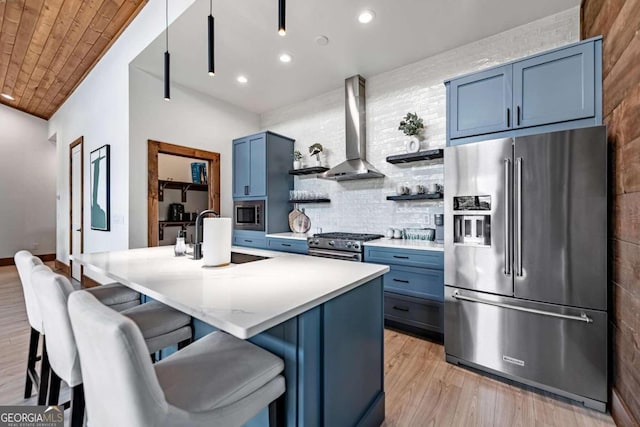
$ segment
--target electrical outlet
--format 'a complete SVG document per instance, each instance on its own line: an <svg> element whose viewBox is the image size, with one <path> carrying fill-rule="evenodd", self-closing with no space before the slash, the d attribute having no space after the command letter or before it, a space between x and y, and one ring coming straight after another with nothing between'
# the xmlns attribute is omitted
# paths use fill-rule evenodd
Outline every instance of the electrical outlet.
<svg viewBox="0 0 640 427"><path fill-rule="evenodd" d="M431 223L431 215L426 215L425 218L425 225L430 225Z"/></svg>
<svg viewBox="0 0 640 427"><path fill-rule="evenodd" d="M34 242L33 244L32 242L32 249L34 249L34 250L39 248L39 244L38 242Z"/></svg>

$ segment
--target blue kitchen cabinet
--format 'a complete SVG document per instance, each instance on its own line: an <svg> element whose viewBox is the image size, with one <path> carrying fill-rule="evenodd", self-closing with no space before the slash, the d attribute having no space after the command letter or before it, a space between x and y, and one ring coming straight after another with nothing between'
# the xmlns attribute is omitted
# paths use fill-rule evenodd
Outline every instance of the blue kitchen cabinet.
<svg viewBox="0 0 640 427"><path fill-rule="evenodd" d="M440 251L418 250L365 245L365 262L389 265L391 271L383 276L385 321L392 326L418 332L443 333L444 315L444 253Z"/></svg>
<svg viewBox="0 0 640 427"><path fill-rule="evenodd" d="M266 136L265 133L243 138L233 141L233 197L262 197L266 196L267 179L266 142Z"/></svg>
<svg viewBox="0 0 640 427"><path fill-rule="evenodd" d="M596 37L485 70L445 81L447 96L447 145L451 146L491 139L515 137L598 125L602 125L602 37Z"/></svg>
<svg viewBox="0 0 640 427"><path fill-rule="evenodd" d="M593 42L576 46L527 59L513 64L513 100L516 113L516 127L527 127L591 117L595 116L595 74L594 51Z"/></svg>
<svg viewBox="0 0 640 427"><path fill-rule="evenodd" d="M451 138L456 138L502 131L511 127L512 81L512 67L509 65L488 70L452 81L450 88L450 132Z"/></svg>
<svg viewBox="0 0 640 427"><path fill-rule="evenodd" d="M232 190L234 202L259 200L264 202L264 211L261 218L265 231L252 231L233 228L233 245L267 249L267 234L285 232L289 231L288 216L290 210L289 193L293 188L294 183L293 176L288 173L292 162L294 139L268 131L233 139L232 160Z"/></svg>
<svg viewBox="0 0 640 427"><path fill-rule="evenodd" d="M267 249L272 250L293 253L304 254L308 254L308 245L306 240L290 239L277 238L267 237Z"/></svg>

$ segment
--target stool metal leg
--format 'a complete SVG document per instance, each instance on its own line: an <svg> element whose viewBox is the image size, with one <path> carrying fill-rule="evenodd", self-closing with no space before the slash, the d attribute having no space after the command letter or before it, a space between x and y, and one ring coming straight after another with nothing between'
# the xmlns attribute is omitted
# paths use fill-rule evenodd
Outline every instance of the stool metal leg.
<svg viewBox="0 0 640 427"><path fill-rule="evenodd" d="M38 388L38 405L42 406L46 404L48 387L49 380L50 366L47 353L46 346L46 336L43 336L42 352L41 365L40 380Z"/></svg>
<svg viewBox="0 0 640 427"><path fill-rule="evenodd" d="M40 333L33 328L31 328L30 335L28 355L28 360L26 372L24 395L24 399L31 397L34 384L34 382L37 389L39 379L35 370L35 366L38 359L37 354Z"/></svg>
<svg viewBox="0 0 640 427"><path fill-rule="evenodd" d="M180 350L184 348L190 344L191 344L192 340L191 339L187 339L178 343L178 350Z"/></svg>
<svg viewBox="0 0 640 427"><path fill-rule="evenodd" d="M71 405L71 427L81 427L83 426L85 407L84 393L82 383L72 388Z"/></svg>
<svg viewBox="0 0 640 427"><path fill-rule="evenodd" d="M58 405L60 392L61 380L59 376L51 369L48 396L48 406L54 405Z"/></svg>
<svg viewBox="0 0 640 427"><path fill-rule="evenodd" d="M268 408L269 416L269 427L285 427L285 414L286 416L285 407L285 394L282 394L279 398L275 400L270 403Z"/></svg>

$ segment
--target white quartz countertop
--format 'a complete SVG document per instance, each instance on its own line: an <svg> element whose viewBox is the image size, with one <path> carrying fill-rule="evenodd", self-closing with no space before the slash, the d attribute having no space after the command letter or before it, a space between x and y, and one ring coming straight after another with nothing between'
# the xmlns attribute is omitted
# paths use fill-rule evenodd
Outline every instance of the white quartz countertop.
<svg viewBox="0 0 640 427"><path fill-rule="evenodd" d="M256 249L234 247L233 252L270 257L263 260L220 267L203 267L202 260L195 261L189 255L175 258L172 246L76 255L72 259L90 270L106 276L150 297L242 339L247 339L330 300L388 272L389 266L337 260Z"/></svg>
<svg viewBox="0 0 640 427"><path fill-rule="evenodd" d="M281 232L283 233L279 233L267 234L266 237L273 238L289 239L298 240L302 240L306 241L307 239L310 235L309 235L305 233L285 232Z"/></svg>
<svg viewBox="0 0 640 427"><path fill-rule="evenodd" d="M416 240L394 239L382 238L370 241L364 243L365 246L371 246L404 249L409 249L431 251L437 251L444 252L444 245L441 243L437 243L432 241Z"/></svg>

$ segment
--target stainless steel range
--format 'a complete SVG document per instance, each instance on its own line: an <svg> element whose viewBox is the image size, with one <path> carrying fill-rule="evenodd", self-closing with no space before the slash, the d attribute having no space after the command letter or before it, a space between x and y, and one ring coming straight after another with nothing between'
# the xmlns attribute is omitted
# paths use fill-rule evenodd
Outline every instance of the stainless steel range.
<svg viewBox="0 0 640 427"><path fill-rule="evenodd" d="M383 235L373 234L349 233L332 232L334 233L321 233L307 239L309 249L308 254L314 256L360 262L363 262L364 242L381 238Z"/></svg>

